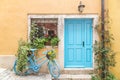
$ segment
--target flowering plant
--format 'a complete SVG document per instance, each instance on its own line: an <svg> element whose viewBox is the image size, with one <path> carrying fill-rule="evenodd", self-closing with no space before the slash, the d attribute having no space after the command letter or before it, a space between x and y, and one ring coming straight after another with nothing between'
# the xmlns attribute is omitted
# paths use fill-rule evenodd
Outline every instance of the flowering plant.
<svg viewBox="0 0 120 80"><path fill-rule="evenodd" d="M47 52L47 55L46 55L49 60L52 60L56 58L56 51L55 50L51 50Z"/></svg>

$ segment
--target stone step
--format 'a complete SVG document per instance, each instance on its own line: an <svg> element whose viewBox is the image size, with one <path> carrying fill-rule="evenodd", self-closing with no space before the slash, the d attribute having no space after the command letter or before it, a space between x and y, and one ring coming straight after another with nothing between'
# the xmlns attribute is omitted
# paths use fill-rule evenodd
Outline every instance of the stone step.
<svg viewBox="0 0 120 80"><path fill-rule="evenodd" d="M72 75L79 74L92 74L94 70L74 70L70 69L72 70L65 70L61 71L61 74L74 74Z"/></svg>
<svg viewBox="0 0 120 80"><path fill-rule="evenodd" d="M87 74L83 75L85 74L81 75L77 75L65 74L61 74L59 78L60 79L51 79L54 80L91 80L91 75L85 75Z"/></svg>

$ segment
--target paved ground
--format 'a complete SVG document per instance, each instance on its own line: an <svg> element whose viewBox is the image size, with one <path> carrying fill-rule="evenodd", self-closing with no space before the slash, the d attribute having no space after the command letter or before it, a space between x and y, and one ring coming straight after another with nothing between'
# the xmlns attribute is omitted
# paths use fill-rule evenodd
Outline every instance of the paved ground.
<svg viewBox="0 0 120 80"><path fill-rule="evenodd" d="M6 69L0 68L0 80L91 80L91 75L86 75L82 74L84 75L81 75L77 74L79 75L65 74L60 74L62 75L58 78L60 79L51 79L51 76L49 74L41 73L33 75L24 76L20 76L16 75L15 74L12 70L8 69Z"/></svg>
<svg viewBox="0 0 120 80"><path fill-rule="evenodd" d="M0 80L51 80L51 76L47 74L41 73L40 73L36 75L20 76L18 76L14 74L14 72L8 69L4 69L0 68Z"/></svg>

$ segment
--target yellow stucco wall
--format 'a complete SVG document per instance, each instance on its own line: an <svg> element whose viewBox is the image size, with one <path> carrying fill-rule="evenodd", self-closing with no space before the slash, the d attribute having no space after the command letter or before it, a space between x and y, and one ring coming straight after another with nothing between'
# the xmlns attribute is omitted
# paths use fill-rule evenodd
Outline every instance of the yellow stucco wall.
<svg viewBox="0 0 120 80"><path fill-rule="evenodd" d="M108 5L109 13L111 20L111 33L113 33L115 39L113 43L113 49L116 53L116 57L115 57L117 64L116 62L116 67L115 67L111 69L114 74L118 77L118 80L120 80L120 9L119 11L120 5L120 0L108 0Z"/></svg>
<svg viewBox="0 0 120 80"><path fill-rule="evenodd" d="M78 14L77 8L80 0L23 0L10 0L12 1L6 0L1 0L0 5L0 46L0 54L4 55L15 54L17 49L18 44L18 40L21 38L24 38L22 39L27 40L28 18L27 20L28 14ZM83 0L83 4L87 5L86 6L84 12L86 14L90 13L98 14L100 11L100 0Z"/></svg>
<svg viewBox="0 0 120 80"><path fill-rule="evenodd" d="M28 14L78 14L77 7L79 3L80 0L23 0L25 1L21 0L1 0L0 5L0 54L3 55L11 55L16 53L18 45L18 39L19 41L21 37L22 38L25 40L27 40L28 19L27 20ZM113 43L113 49L117 52L116 56L116 60L117 62L116 67L111 69L116 75L119 79L120 80L120 9L119 11L120 5L120 0L108 0L107 6L108 6L110 17L112 21L111 26L111 31L114 35L115 40ZM81 0L86 6L84 12L84 14L99 14L100 12L100 4L101 0Z"/></svg>

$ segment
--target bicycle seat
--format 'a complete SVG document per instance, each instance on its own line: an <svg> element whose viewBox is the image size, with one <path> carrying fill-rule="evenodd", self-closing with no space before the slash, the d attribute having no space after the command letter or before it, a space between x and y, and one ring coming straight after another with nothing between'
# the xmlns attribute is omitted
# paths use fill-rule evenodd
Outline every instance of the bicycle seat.
<svg viewBox="0 0 120 80"><path fill-rule="evenodd" d="M31 49L29 50L33 52L37 50L38 49Z"/></svg>

